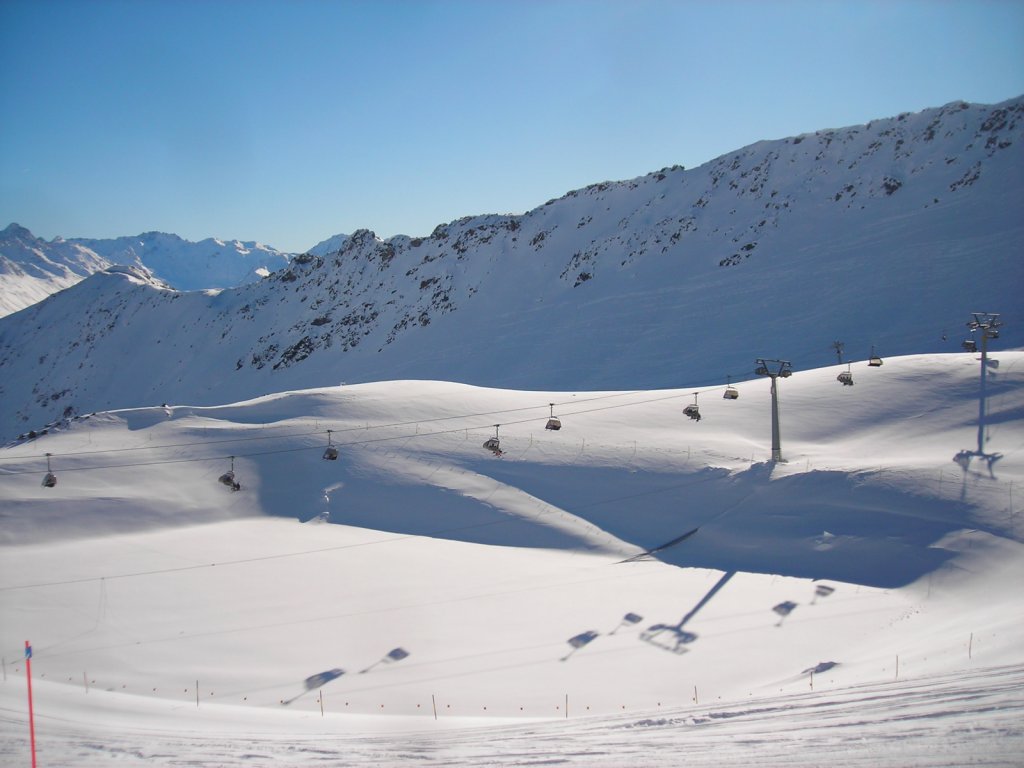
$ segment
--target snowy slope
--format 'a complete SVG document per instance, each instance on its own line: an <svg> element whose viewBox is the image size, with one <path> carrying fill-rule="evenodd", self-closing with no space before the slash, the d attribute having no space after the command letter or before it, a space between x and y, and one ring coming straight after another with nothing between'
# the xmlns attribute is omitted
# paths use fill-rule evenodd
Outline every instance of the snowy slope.
<svg viewBox="0 0 1024 768"><path fill-rule="evenodd" d="M82 245L63 241L48 243L37 238L28 230L16 224L11 224L0 233L0 317L14 313L78 282L86 276L110 266L110 262Z"/></svg>
<svg viewBox="0 0 1024 768"><path fill-rule="evenodd" d="M309 249L307 253L311 255L324 257L339 251L344 247L349 235L343 234L338 234L326 239Z"/></svg>
<svg viewBox="0 0 1024 768"><path fill-rule="evenodd" d="M498 390L438 382L398 381L291 392L215 407L176 405L96 413L0 451L0 642L8 678L0 687L0 755L15 765L27 759L23 641L33 640L38 736L44 764L107 765L126 758L153 764L243 765L260 757L280 764L394 765L417 756L447 765L519 764L555 760L577 765L677 765L684 750L691 765L790 764L823 765L1014 765L1024 746L1022 549L1019 489L1024 472L1024 352L994 350L988 378L983 456L977 449L978 359L969 353L886 358L882 368L853 364L854 387L835 381L846 365L798 372L780 383L784 464L770 466L768 381L738 381L739 400L725 400L722 383L698 391L702 421L683 417L692 389L575 392ZM480 446L497 425L504 456L494 457ZM59 479L55 488L40 487L47 452ZM216 481L232 464L242 489L234 493ZM346 674L305 688L309 676L337 668ZM337 462L320 459L328 440L340 450ZM545 431L551 403L563 426Z"/></svg>
<svg viewBox="0 0 1024 768"><path fill-rule="evenodd" d="M12 314L111 266L122 265L148 269L160 280L181 290L217 289L257 281L270 272L286 267L290 256L258 243L234 241L228 242L210 238L199 242L191 242L174 235L152 232L133 237L110 239L80 239L44 241L17 224L12 224L0 234L0 317Z"/></svg>
<svg viewBox="0 0 1024 768"><path fill-rule="evenodd" d="M379 239L365 229L339 239L340 251L300 256L265 281L217 293L175 293L99 275L1 324L0 436L10 437L70 413L169 402L215 404L288 389L400 378L457 380L478 385L550 389L691 386L747 376L756 357L783 357L804 369L834 362L833 341L845 342L847 359L864 360L874 345L882 355L956 351L972 311L1004 312L1006 344L1024 345L1024 324L1014 317L1024 285L1022 209L1024 205L1024 100L990 106L958 104L855 126L755 144L691 170L673 167L632 180L591 185L521 215L472 216L439 226L429 237ZM137 363L128 376L120 363L128 349Z"/></svg>

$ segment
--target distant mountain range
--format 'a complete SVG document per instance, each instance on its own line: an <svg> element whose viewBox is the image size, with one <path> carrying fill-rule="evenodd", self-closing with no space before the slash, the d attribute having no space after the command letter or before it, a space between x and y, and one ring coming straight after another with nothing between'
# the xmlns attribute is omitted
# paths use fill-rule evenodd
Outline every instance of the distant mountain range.
<svg viewBox="0 0 1024 768"><path fill-rule="evenodd" d="M623 389L689 386L750 377L755 357L787 358L799 369L869 356L958 350L972 311L1003 312L1002 346L1024 345L1021 298L1024 294L1024 97L996 105L954 104L859 125L753 144L690 170L674 165L632 180L592 184L521 215L471 216L438 226L429 237L380 239L367 229L335 237L294 258L242 244L220 244L252 273L277 255L280 267L263 279L215 292L185 291L185 275L169 273L144 244L175 236L143 236L112 241L60 241L72 256L136 262L133 269L98 273L0 322L0 439L79 412L162 403L217 404L283 391L346 382L429 377L516 389ZM193 253L212 252L218 241L203 241Z"/></svg>
<svg viewBox="0 0 1024 768"><path fill-rule="evenodd" d="M160 280L179 290L221 289L259 280L262 276L287 266L290 255L254 242L226 241L210 238L197 242L187 241L175 235L156 232L113 239L55 239L49 242L36 237L27 228L12 224L0 233L0 316L11 314L110 266L123 265L147 270Z"/></svg>

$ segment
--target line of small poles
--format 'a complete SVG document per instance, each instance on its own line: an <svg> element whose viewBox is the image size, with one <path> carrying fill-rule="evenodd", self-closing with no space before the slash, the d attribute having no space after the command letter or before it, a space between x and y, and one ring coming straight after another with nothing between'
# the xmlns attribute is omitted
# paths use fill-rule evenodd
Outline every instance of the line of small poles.
<svg viewBox="0 0 1024 768"><path fill-rule="evenodd" d="M30 643L26 641L25 661L30 723L30 739L32 744L33 762L35 763L34 706L32 695L32 683L31 664L32 652ZM554 711L563 713L565 718L570 717L570 694L565 693L561 704L555 706ZM326 698L322 688L318 688L316 702L319 707L322 718L326 713ZM201 706L201 687L200 680L196 678L193 689L197 709ZM433 692L430 696L433 720L439 719L437 696ZM82 675L84 692L88 695L90 683L95 687L96 679L91 680L84 670ZM896 654L894 660L894 681L900 680L900 656ZM968 658L973 660L973 647L974 633L970 632L967 646ZM698 686L694 684L692 701L696 706L700 703ZM816 669L808 670L809 688L813 690ZM6 658L3 658L3 680L6 684L8 678ZM448 702L440 712L444 714L452 714L452 704ZM381 702L376 709L384 712L387 706ZM592 708L587 704L582 710L590 714ZM480 711L488 712L488 705L480 705ZM526 706L521 706L517 709L521 712L526 712ZM344 701L346 711L350 706L350 701ZM662 707L664 702L656 701L656 707ZM619 709L626 710L628 705L622 704ZM416 708L422 710L422 703L417 703ZM214 696L215 692L210 689L209 696ZM245 695L241 701L245 702L249 699ZM127 690L127 685L122 685L121 690ZM185 688L184 693L189 694L189 688ZM153 688L151 692L156 692L158 688ZM20 670L15 666L15 673Z"/></svg>

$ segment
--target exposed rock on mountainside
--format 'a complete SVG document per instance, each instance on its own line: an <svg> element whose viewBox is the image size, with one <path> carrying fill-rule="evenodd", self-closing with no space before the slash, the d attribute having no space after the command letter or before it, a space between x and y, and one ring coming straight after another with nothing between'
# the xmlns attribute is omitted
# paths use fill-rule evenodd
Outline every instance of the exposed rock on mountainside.
<svg viewBox="0 0 1024 768"><path fill-rule="evenodd" d="M0 436L9 437L65 413L166 402L224 403L270 392L364 380L435 378L518 388L645 388L704 384L749 376L755 356L784 357L800 368L834 363L833 333L845 341L848 358L863 359L874 344L881 355L958 349L962 326L973 310L1013 312L1024 290L1024 223L1024 99L989 106L961 103L857 126L756 143L689 171L675 165L629 181L603 182L567 194L522 215L476 215L438 226L429 237L379 239L366 229L330 240L260 282L214 293L182 293L102 273L0 324L0 362L6 375L0 386ZM1009 322L1000 344L1024 343L1024 324Z"/></svg>

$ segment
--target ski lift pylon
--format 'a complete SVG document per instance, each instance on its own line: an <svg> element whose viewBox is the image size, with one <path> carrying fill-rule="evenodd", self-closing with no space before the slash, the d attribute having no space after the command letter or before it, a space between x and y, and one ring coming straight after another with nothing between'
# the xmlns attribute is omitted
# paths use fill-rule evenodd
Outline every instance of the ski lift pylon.
<svg viewBox="0 0 1024 768"><path fill-rule="evenodd" d="M560 419L554 416L553 411L553 407L554 403L550 403L551 413L550 411L550 416L545 426L545 430L554 430L556 431L561 429L561 423Z"/></svg>
<svg viewBox="0 0 1024 768"><path fill-rule="evenodd" d="M339 454L337 449L332 444L331 436L332 430L328 429L327 431L328 439L328 445L323 454L323 459L332 461L337 460Z"/></svg>

